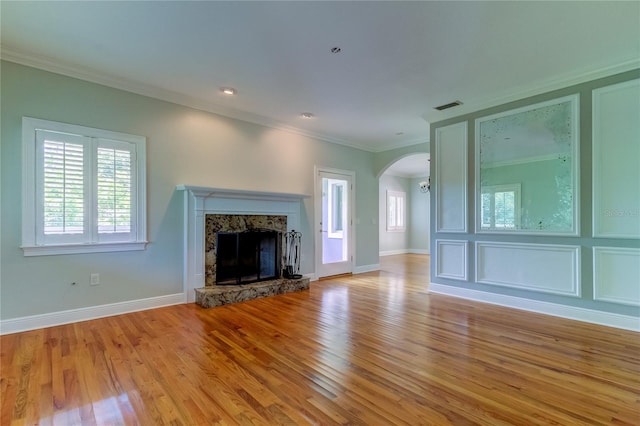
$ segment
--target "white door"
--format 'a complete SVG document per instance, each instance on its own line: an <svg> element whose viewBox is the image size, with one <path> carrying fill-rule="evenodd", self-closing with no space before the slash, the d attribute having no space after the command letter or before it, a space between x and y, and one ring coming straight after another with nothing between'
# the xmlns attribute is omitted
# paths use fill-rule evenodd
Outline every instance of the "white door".
<svg viewBox="0 0 640 426"><path fill-rule="evenodd" d="M352 272L352 226L353 172L345 172L323 169L318 169L316 179L316 273L318 278Z"/></svg>

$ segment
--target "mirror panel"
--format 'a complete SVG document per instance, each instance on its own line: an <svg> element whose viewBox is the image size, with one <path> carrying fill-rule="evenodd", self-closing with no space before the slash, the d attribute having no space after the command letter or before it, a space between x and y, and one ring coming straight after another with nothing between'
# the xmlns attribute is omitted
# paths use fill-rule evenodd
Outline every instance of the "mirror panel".
<svg viewBox="0 0 640 426"><path fill-rule="evenodd" d="M579 158L578 151L578 95L566 97L505 112L476 120L476 228L478 232L553 234L566 234L577 235L578 226L577 183Z"/></svg>

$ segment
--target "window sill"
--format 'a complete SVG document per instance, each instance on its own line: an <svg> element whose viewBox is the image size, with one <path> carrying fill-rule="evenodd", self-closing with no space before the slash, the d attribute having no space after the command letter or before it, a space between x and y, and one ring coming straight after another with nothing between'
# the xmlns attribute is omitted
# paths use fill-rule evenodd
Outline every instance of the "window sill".
<svg viewBox="0 0 640 426"><path fill-rule="evenodd" d="M35 246L22 246L25 257L36 256L72 254L96 253L111 252L134 251L140 251L145 249L148 242L143 240L142 242L123 242L111 243L89 244L71 244L57 245Z"/></svg>

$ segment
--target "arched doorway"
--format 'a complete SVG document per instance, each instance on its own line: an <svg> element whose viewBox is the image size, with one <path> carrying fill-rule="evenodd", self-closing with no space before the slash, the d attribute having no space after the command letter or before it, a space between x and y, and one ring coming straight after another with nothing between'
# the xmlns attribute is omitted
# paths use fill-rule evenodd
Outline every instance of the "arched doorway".
<svg viewBox="0 0 640 426"><path fill-rule="evenodd" d="M379 176L379 256L410 253L423 254L429 254L430 240L430 188L426 188L430 174L430 153L416 153L407 155L390 164Z"/></svg>

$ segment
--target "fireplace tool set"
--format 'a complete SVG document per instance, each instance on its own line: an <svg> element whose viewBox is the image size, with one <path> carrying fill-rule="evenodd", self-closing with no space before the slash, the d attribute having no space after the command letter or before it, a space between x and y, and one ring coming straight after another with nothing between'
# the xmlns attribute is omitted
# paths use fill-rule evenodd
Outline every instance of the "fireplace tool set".
<svg viewBox="0 0 640 426"><path fill-rule="evenodd" d="M292 229L291 231L284 233L285 247L285 266L283 272L283 277L291 279L299 279L303 277L300 273L301 241L302 234Z"/></svg>

